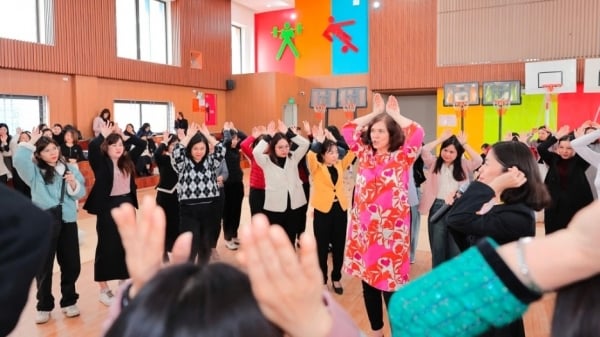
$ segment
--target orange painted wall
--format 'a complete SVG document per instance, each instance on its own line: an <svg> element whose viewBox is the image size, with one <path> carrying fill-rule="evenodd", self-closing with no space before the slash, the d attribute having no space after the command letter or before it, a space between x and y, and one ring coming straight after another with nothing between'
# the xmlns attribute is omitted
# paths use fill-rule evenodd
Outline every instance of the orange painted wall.
<svg viewBox="0 0 600 337"><path fill-rule="evenodd" d="M323 30L325 29L328 18L331 12L331 1L312 1L296 1L296 10L298 17L297 22L302 22L304 29L301 38L296 39L297 49L301 52L301 56L296 62L295 74L298 76L312 76L327 75L331 74L331 43L325 39L322 35Z"/></svg>
<svg viewBox="0 0 600 337"><path fill-rule="evenodd" d="M482 143L484 142L484 109L482 105L474 106L468 108L465 113L465 118L464 129L467 136L468 143L477 151ZM437 92L437 116L444 115L455 115L457 120L456 127L451 128L454 134L458 134L460 131L460 114L455 112L454 107L443 107L443 89L439 88ZM438 119L436 134L438 136L448 127L441 126Z"/></svg>

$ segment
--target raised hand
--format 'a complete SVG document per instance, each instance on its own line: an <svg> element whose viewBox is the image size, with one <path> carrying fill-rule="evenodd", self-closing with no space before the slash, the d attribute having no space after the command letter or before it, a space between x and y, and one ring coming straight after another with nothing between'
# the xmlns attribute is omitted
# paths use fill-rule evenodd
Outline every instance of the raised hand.
<svg viewBox="0 0 600 337"><path fill-rule="evenodd" d="M331 317L323 301L323 279L318 263L315 240L313 236L305 233L300 238L299 254L297 255L284 230L279 226L271 226L263 214L253 216L251 224L241 230L241 251L237 256L242 265L246 267L251 282L252 290L263 313L268 319L281 328L291 337L317 336L327 336L331 329L332 322Z"/></svg>
<svg viewBox="0 0 600 337"><path fill-rule="evenodd" d="M570 131L570 126L568 125L564 125L556 132L555 136L558 140L559 139L567 135Z"/></svg>
<svg viewBox="0 0 600 337"><path fill-rule="evenodd" d="M200 126L195 122L193 122L189 124L187 131L187 136L192 137L199 131Z"/></svg>
<svg viewBox="0 0 600 337"><path fill-rule="evenodd" d="M385 106L384 101L380 94L379 93L375 93L373 96L373 112L378 113L383 113L385 110Z"/></svg>
<svg viewBox="0 0 600 337"><path fill-rule="evenodd" d="M386 113L393 117L400 116L400 110L396 97L392 95L390 95L387 102L386 107Z"/></svg>
<svg viewBox="0 0 600 337"><path fill-rule="evenodd" d="M322 122L320 121L318 125L314 125L312 129L313 130L312 132L313 136L318 142L322 143L325 139L325 134L322 126Z"/></svg>
<svg viewBox="0 0 600 337"><path fill-rule="evenodd" d="M124 203L120 206L110 210L119 231L126 254L126 263L132 281L131 296L135 295L147 281L151 279L162 266L164 247L166 219L163 210L156 204L153 198L147 196L143 199L140 209L140 215L137 221L134 207L128 203ZM189 231L180 235L173 246L171 263L183 263L189 258L192 236Z"/></svg>
<svg viewBox="0 0 600 337"><path fill-rule="evenodd" d="M584 135L585 134L585 130L587 127L582 125L582 126L578 128L573 131L574 133L575 138L578 138Z"/></svg>
<svg viewBox="0 0 600 337"><path fill-rule="evenodd" d="M287 132L288 128L283 121L279 120L278 120L277 124L277 128L278 132L280 132L284 134Z"/></svg>
<svg viewBox="0 0 600 337"><path fill-rule="evenodd" d="M263 134L262 133L257 126L256 126L252 128L251 132L251 136L255 139L259 137L259 136Z"/></svg>
<svg viewBox="0 0 600 337"><path fill-rule="evenodd" d="M303 129L306 135L311 135L311 127L309 122L305 120L305 121L301 122L303 123Z"/></svg>
<svg viewBox="0 0 600 337"><path fill-rule="evenodd" d="M167 145L170 140L171 135L170 134L168 130L164 131L163 130L162 137L162 142L166 143Z"/></svg>
<svg viewBox="0 0 600 337"><path fill-rule="evenodd" d="M465 132L464 131L460 131L458 135L457 134L457 138L460 144L464 146L466 144L467 140L467 136Z"/></svg>
<svg viewBox="0 0 600 337"><path fill-rule="evenodd" d="M29 142L30 144L34 144L42 137L42 133L40 129L38 127L34 127L31 133L31 137Z"/></svg>
<svg viewBox="0 0 600 337"><path fill-rule="evenodd" d="M266 130L268 135L271 136L273 136L276 132L275 122L274 121L270 121L267 126Z"/></svg>
<svg viewBox="0 0 600 337"><path fill-rule="evenodd" d="M223 127L224 130L231 130L231 122L226 122L228 121L224 122Z"/></svg>
<svg viewBox="0 0 600 337"><path fill-rule="evenodd" d="M100 132L104 138L108 137L112 132L113 134L114 126L111 122L105 122L100 128Z"/></svg>
<svg viewBox="0 0 600 337"><path fill-rule="evenodd" d="M516 167L514 166L507 169L509 170L494 178L491 182L487 183L494 190L498 196L506 189L515 188L519 187L526 183L527 179L526 175Z"/></svg>
<svg viewBox="0 0 600 337"><path fill-rule="evenodd" d="M446 141L446 140L450 138L453 134L451 129L445 128L442 133L439 137L440 142Z"/></svg>
<svg viewBox="0 0 600 337"><path fill-rule="evenodd" d="M185 131L184 129L178 128L176 132L177 132L177 137L179 141L183 140L185 137L186 136Z"/></svg>
<svg viewBox="0 0 600 337"><path fill-rule="evenodd" d="M200 127L199 126L199 131L207 138L211 137L212 136L208 128L205 123L202 123Z"/></svg>

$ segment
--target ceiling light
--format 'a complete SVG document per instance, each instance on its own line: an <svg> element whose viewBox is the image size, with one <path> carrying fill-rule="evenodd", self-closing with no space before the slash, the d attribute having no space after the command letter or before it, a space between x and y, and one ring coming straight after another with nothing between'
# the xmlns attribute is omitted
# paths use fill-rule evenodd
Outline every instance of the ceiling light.
<svg viewBox="0 0 600 337"><path fill-rule="evenodd" d="M377 7L378 9L381 5L379 1L374 1L372 4L373 8L377 9Z"/></svg>

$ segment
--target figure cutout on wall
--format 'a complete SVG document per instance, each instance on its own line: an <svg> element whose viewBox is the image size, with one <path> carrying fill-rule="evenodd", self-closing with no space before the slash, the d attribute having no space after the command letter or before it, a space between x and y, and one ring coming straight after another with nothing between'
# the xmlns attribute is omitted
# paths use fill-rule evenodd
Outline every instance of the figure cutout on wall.
<svg viewBox="0 0 600 337"><path fill-rule="evenodd" d="M286 46L290 49L295 58L299 58L299 53L292 39L297 35L301 34L303 30L303 27L301 23L297 23L294 29L289 22L286 22L281 30L276 26L273 27L272 34L274 38L282 39L281 45L276 56L276 60L280 60L285 50Z"/></svg>
<svg viewBox="0 0 600 337"><path fill-rule="evenodd" d="M324 29L323 36L332 43L334 37L338 39L343 44L342 48L342 52L345 53L349 50L356 52L358 52L358 48L352 43L352 37L348 33L344 31L342 27L355 24L355 20L351 20L336 22L334 16L329 16L328 20L329 24L325 30Z"/></svg>

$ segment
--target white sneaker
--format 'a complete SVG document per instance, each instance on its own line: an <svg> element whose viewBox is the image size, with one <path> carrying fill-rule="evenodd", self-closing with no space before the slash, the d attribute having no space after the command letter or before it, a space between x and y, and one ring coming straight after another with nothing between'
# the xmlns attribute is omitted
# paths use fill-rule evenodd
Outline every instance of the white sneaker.
<svg viewBox="0 0 600 337"><path fill-rule="evenodd" d="M80 311L76 304L70 306L64 307L61 309L65 316L70 318L79 316L80 315Z"/></svg>
<svg viewBox="0 0 600 337"><path fill-rule="evenodd" d="M104 304L104 305L109 306L112 304L114 296L111 290L110 289L106 289L101 291L99 297L99 301Z"/></svg>
<svg viewBox="0 0 600 337"><path fill-rule="evenodd" d="M50 311L37 311L35 322L37 324L42 324L47 323L50 319Z"/></svg>
<svg viewBox="0 0 600 337"><path fill-rule="evenodd" d="M239 248L239 244L237 243L233 240L228 240L230 241L225 241L225 245L228 249L233 250L237 250Z"/></svg>
<svg viewBox="0 0 600 337"><path fill-rule="evenodd" d="M240 241L239 238L236 237L231 240L238 245L240 245Z"/></svg>

